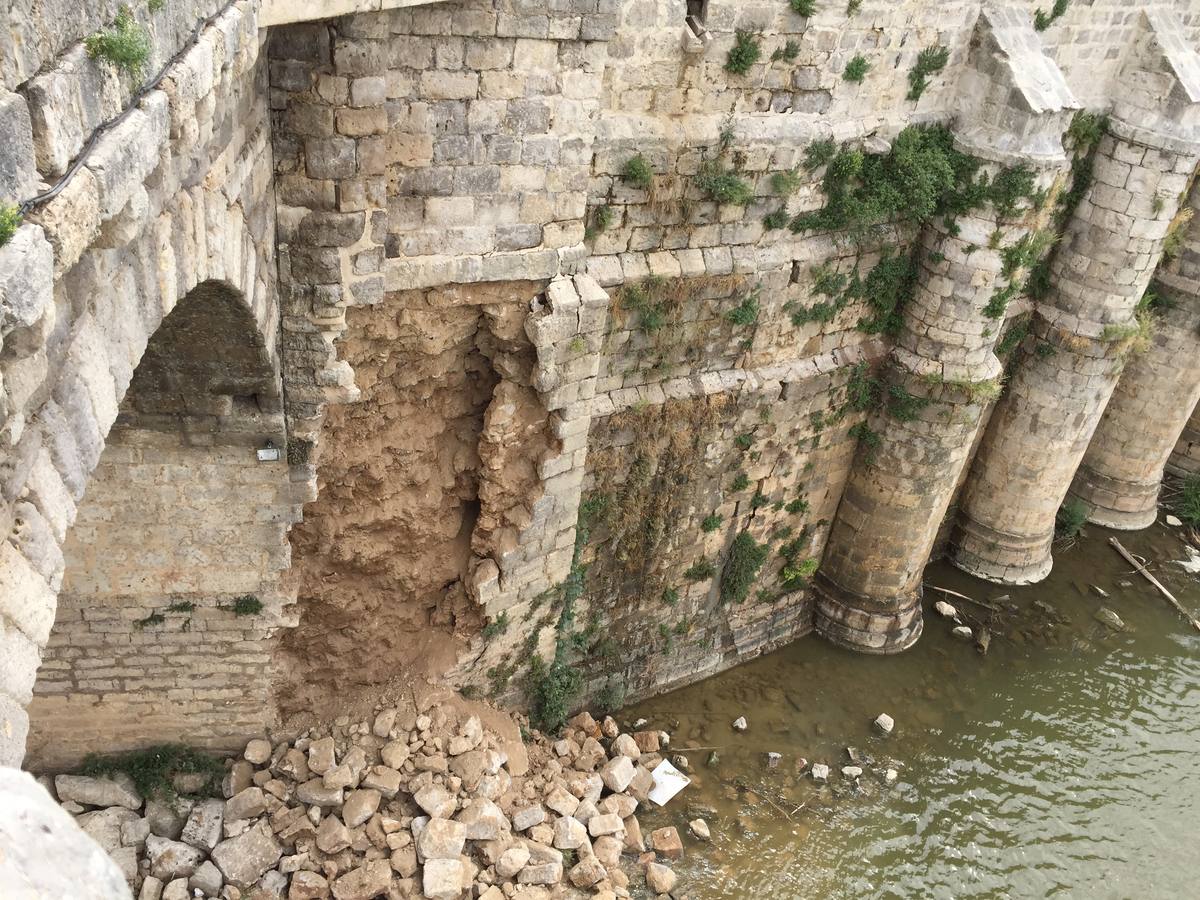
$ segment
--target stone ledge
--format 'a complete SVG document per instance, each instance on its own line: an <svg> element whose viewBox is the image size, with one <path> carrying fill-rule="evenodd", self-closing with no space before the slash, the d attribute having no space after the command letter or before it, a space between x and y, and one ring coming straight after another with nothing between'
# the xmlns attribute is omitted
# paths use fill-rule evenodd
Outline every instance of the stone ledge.
<svg viewBox="0 0 1200 900"><path fill-rule="evenodd" d="M259 23L261 27L312 21L357 13L368 13L444 2L444 0L316 0L265 0L260 15Z"/></svg>

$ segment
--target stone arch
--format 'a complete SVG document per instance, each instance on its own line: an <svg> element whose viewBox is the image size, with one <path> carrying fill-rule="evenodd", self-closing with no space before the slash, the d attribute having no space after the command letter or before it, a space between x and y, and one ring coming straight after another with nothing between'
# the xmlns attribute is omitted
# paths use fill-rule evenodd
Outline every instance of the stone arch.
<svg viewBox="0 0 1200 900"><path fill-rule="evenodd" d="M65 569L55 623L47 643L30 710L29 761L50 768L74 762L92 746L120 749L186 737L196 744L225 748L271 722L271 640L284 621L288 597L279 575L289 565L286 534L292 511L279 374L251 308L229 282L209 280L194 287L154 332L130 382L63 549Z"/></svg>

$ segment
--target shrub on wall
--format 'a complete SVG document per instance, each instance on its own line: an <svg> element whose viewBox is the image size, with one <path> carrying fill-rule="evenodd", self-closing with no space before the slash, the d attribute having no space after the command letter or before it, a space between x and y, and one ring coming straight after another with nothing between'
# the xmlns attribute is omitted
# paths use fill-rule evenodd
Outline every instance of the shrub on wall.
<svg viewBox="0 0 1200 900"><path fill-rule="evenodd" d="M747 205L754 200L754 192L750 184L738 176L735 172L726 170L718 162L710 161L705 163L697 177L698 186L710 199L722 204Z"/></svg>
<svg viewBox="0 0 1200 900"><path fill-rule="evenodd" d="M864 56L860 55L856 55L847 65L843 73L843 79L853 83L861 83L865 77L870 68L870 64Z"/></svg>
<svg viewBox="0 0 1200 900"><path fill-rule="evenodd" d="M622 168L621 177L626 183L638 189L647 190L653 185L653 171L644 156L639 153L627 161Z"/></svg>
<svg viewBox="0 0 1200 900"><path fill-rule="evenodd" d="M909 86L908 99L912 101L919 100L927 87L929 76L941 71L949 61L949 48L940 45L934 47L923 49L918 55L916 64L909 74Z"/></svg>
<svg viewBox="0 0 1200 900"><path fill-rule="evenodd" d="M746 599L750 588L769 552L769 547L765 544L759 544L747 531L741 531L733 541L722 574L720 586L720 598L723 603L739 603Z"/></svg>
<svg viewBox="0 0 1200 900"><path fill-rule="evenodd" d="M143 73L152 49L149 34L135 19L128 6L120 6L113 27L93 34L85 39L85 47L91 57L102 59L138 79Z"/></svg>
<svg viewBox="0 0 1200 900"><path fill-rule="evenodd" d="M0 247L6 244L15 234L20 225L22 219L18 207L10 205L0 204Z"/></svg>
<svg viewBox="0 0 1200 900"><path fill-rule="evenodd" d="M792 10L799 15L805 17L811 17L816 14L817 4L816 0L790 0L790 5Z"/></svg>
<svg viewBox="0 0 1200 900"><path fill-rule="evenodd" d="M759 38L754 33L740 30L736 34L735 43L729 52L725 67L726 71L739 75L747 73L761 57L761 49Z"/></svg>

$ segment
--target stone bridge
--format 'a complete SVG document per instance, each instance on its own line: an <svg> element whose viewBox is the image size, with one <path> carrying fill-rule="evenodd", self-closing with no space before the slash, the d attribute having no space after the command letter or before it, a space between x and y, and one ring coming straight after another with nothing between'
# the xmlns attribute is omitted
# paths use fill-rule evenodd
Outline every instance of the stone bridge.
<svg viewBox="0 0 1200 900"><path fill-rule="evenodd" d="M596 587L574 614L587 627L586 692L626 682L635 693L700 677L811 631L871 652L901 650L920 635L920 571L961 505L955 561L998 581L1045 574L1054 513L1069 491L1087 500L1098 521L1146 521L1167 461L1180 472L1200 468L1199 373L1195 321L1200 236L1190 233L1157 282L1179 299L1150 350L1126 370L1104 329L1125 324L1155 271L1195 170L1200 68L1193 47L1199 17L1186 2L1073 4L1065 23L1039 37L1028 22L1036 3L866 2L862 19L796 17L785 3L618 0L179 0L130 10L150 46L137 73L88 54L86 37L113 25L118 4L50 2L13 7L0 34L0 203L19 203L24 220L0 252L0 764L67 765L85 752L172 740L225 749L277 722L282 695L295 710L408 671L511 696L510 678L530 652L552 653L561 636L544 598L580 566L576 529L583 491L628 502L664 526L634 563L611 508L592 564ZM812 271L828 261L848 274L860 258L829 236L765 230L764 216L821 206L819 178L790 197L777 186L803 172L804 147L821 137L884 146L909 121L953 121L958 144L992 168L1030 162L1045 193L1063 190L1070 161L1060 138L1081 107L1113 113L1095 165L1102 176L1072 217L1050 299L1014 301L1006 315L1059 353L1029 353L998 406L953 386L999 378L999 325L979 316L1001 272L999 250L933 227L895 240L927 250L898 336L863 335L851 314L803 324L794 307L815 297ZM813 591L767 566L786 586L739 608L684 573L729 553L738 527L766 541L791 530L793 553L824 560ZM868 415L844 412L845 387L862 360L922 394L935 367L956 427L872 420L896 465L885 478L858 447ZM905 102L904 73L923 46L949 47L951 63L919 102ZM753 201L717 204L695 180L717 159L752 180ZM738 29L760 34L782 54L740 79L723 65ZM625 284L681 285L655 334L642 327ZM879 57L863 86L841 78L850 49ZM1130 423L1156 406L1173 410L1131 441ZM1000 224L989 212L964 223L985 244ZM649 189L623 174L636 154L655 172ZM750 296L758 319L738 331ZM1052 420L1059 444L1035 436Z"/></svg>

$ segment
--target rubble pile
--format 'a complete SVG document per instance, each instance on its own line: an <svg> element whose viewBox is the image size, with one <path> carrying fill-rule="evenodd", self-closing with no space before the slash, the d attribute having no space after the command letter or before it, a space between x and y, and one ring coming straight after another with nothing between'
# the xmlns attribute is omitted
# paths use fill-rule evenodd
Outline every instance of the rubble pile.
<svg viewBox="0 0 1200 900"><path fill-rule="evenodd" d="M137 900L285 898L289 900L397 898L429 898L433 900L587 897L609 900L630 896L631 878L643 880L652 895L670 895L677 883L669 864L683 853L674 827L644 838L636 814L655 784L652 772L669 737L663 732L621 733L611 717L598 724L587 712L574 717L556 742L534 734L523 747L484 728L479 717L444 704L420 713L409 703L378 709L373 721L309 730L288 740L251 739L239 760L228 762L220 797L185 797L181 792L198 789L186 774L173 777L179 796L141 797L129 775L42 777L59 801L121 866Z"/></svg>

